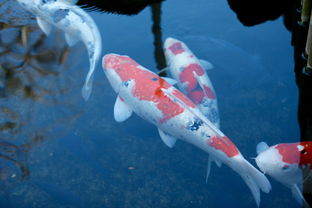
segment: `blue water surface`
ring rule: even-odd
[[[13,162],[0,157],[0,163],[2,170],[0,188],[0,207],[24,208],[55,207],[69,208],[80,207],[195,207],[199,208],[256,207],[256,204],[248,188],[238,174],[224,165],[219,169],[214,164],[207,185],[205,181],[205,174],[208,157],[206,153],[182,141],[178,141],[174,148],[170,149],[162,142],[155,127],[135,115],[123,123],[116,123],[113,118],[113,108],[116,96],[103,73],[101,63],[97,67],[92,95],[87,103],[83,100],[80,93],[89,65],[87,52],[82,44],[68,49],[68,61],[61,65],[45,62],[41,64],[48,73],[33,71],[27,68],[13,76],[12,86],[0,100],[2,121],[9,121],[16,126],[0,132],[3,139],[21,147],[13,149],[16,153],[13,157],[28,168],[29,174],[23,178],[20,168],[12,167]],[[222,131],[235,143],[247,160],[254,165],[255,149],[258,142],[265,141],[270,145],[284,142],[298,142],[299,134],[297,119],[297,91],[293,70],[293,49],[290,44],[291,34],[285,28],[281,18],[251,27],[244,27],[237,19],[235,14],[229,7],[226,1],[208,0],[168,0],[162,3],[161,24],[163,41],[167,37],[173,37],[185,42],[195,55],[212,63],[215,67],[208,72],[217,94],[219,106]],[[99,27],[103,41],[103,54],[114,53],[130,56],[142,65],[155,72],[158,70],[154,55],[151,10],[149,6],[136,16],[126,16],[94,12],[90,13]],[[273,188],[270,194],[261,194],[261,207],[299,207],[292,197],[289,189],[269,178]],[[56,35],[42,38],[53,50],[62,51],[66,45],[61,32],[54,31]],[[37,95],[32,97],[22,96],[21,86],[32,86]],[[54,38],[58,39],[59,47],[55,43]],[[34,24],[33,29],[40,33]],[[44,50],[39,47],[33,51]],[[24,82],[27,76],[30,81]]]

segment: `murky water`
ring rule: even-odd
[[[238,207],[255,207],[256,205],[249,190],[240,177],[226,166],[217,168],[214,164],[208,183],[204,184],[207,158],[205,153],[186,143],[178,142],[173,149],[167,148],[160,139],[156,128],[134,115],[123,123],[116,123],[113,118],[113,107],[116,96],[109,84],[99,64],[95,74],[94,88],[89,101],[85,103],[80,93],[89,65],[87,52],[82,44],[69,48],[65,43],[62,32],[56,30],[51,37],[45,37],[33,21],[26,18],[17,18],[16,14],[6,15],[9,9],[2,9],[10,1],[0,1],[1,14],[0,49],[0,181],[0,207],[188,207],[228,207],[234,204]],[[209,0],[199,0],[195,3],[185,0],[168,0],[161,5],[161,19],[162,37],[158,36],[160,31],[152,32],[152,9],[148,7],[134,17],[92,12],[91,14],[101,31],[103,42],[103,54],[114,53],[128,55],[144,66],[156,72],[162,65],[156,57],[154,39],[174,37],[185,42],[198,57],[210,61],[215,67],[208,72],[218,97],[222,131],[236,144],[244,156],[254,164],[255,150],[256,144],[263,140],[270,144],[299,141],[299,133],[296,115],[297,111],[297,92],[293,70],[293,49],[290,44],[290,34],[285,28],[281,19],[252,27],[243,27],[225,1]],[[289,190],[271,179],[273,189],[270,194],[262,194],[261,207],[298,207]],[[23,27],[24,23],[32,26]]]

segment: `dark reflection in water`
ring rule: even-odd
[[[84,8],[91,10],[97,10],[105,12],[121,14],[129,15],[133,15],[138,13],[144,9],[147,6],[151,4],[163,1],[164,0],[113,0],[115,1],[107,0],[95,0],[91,1],[87,0],[79,0],[77,4],[82,6]]]
[[[161,27],[161,10],[162,0],[134,0],[130,1],[118,0],[117,1],[101,0],[90,1],[86,0],[79,0],[77,4],[88,10],[94,10],[112,13],[130,15],[138,14],[140,12],[147,6],[150,6],[151,10],[152,22],[152,33],[154,37],[154,55],[157,69],[161,70],[166,67],[166,62],[163,50],[162,34]],[[162,71],[160,75],[165,76],[167,72]]]
[[[57,138],[63,135],[68,129],[62,129],[62,125],[72,125],[80,114],[70,102],[65,105],[59,99],[66,95],[71,100],[68,77],[59,78],[60,73],[68,73],[72,69],[68,66],[70,50],[62,40],[58,34],[48,40],[37,27],[31,26],[11,26],[5,23],[0,23],[0,191],[8,192],[13,185],[26,179],[31,175],[27,162],[28,155],[33,148],[39,145],[48,139]],[[37,114],[37,109],[48,110],[54,115],[47,116]],[[58,45],[52,42],[58,40]],[[76,53],[71,53],[72,57]]]
[[[303,71],[307,64],[307,58],[304,57],[306,44],[307,41],[308,23],[304,24],[300,24],[301,18],[301,1],[297,0],[297,1],[290,0],[284,1],[280,0],[272,1],[257,1],[253,2],[242,0],[236,1],[228,0],[228,2],[231,7],[236,13],[238,18],[244,25],[251,26],[264,22],[268,20],[273,20],[283,15],[285,27],[292,32],[292,41],[291,43],[294,47],[294,55],[295,65],[294,70],[296,77],[296,82],[298,86],[299,92],[298,119],[300,127],[301,141],[312,140],[312,114],[311,91],[312,87],[311,74],[304,73]]]
[[[162,70],[163,69],[167,66],[163,49],[162,33],[161,28],[161,3],[155,3],[151,5],[152,19],[153,23],[152,28],[152,32],[154,36],[154,55],[157,66],[156,66],[158,70]],[[159,74],[161,76],[165,76],[167,72],[163,71]]]
[[[312,73],[310,68],[307,68],[307,56],[306,45],[312,44],[307,41],[309,26],[309,21],[304,22],[302,18],[303,4],[309,1],[289,0],[285,1],[281,0],[271,1],[257,1],[253,2],[242,0],[236,1],[232,0],[228,0],[228,2],[231,7],[236,13],[238,18],[244,25],[251,26],[261,23],[268,20],[273,20],[282,15],[284,19],[284,24],[286,28],[292,32],[292,38],[291,43],[294,48],[294,59],[295,63],[294,70],[299,93],[298,106],[298,121],[300,129],[300,141],[312,141]],[[306,199],[311,206],[312,204],[312,193],[304,193]],[[303,190],[308,190],[308,186],[312,185],[303,181]],[[306,173],[302,172],[304,176]],[[307,9],[311,11],[311,8]]]

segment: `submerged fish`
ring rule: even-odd
[[[89,71],[86,77],[84,85],[82,91],[82,95],[85,100],[89,98],[92,90],[93,74],[96,66],[101,54],[102,45],[101,36],[97,27],[95,23],[91,17],[84,11],[76,5],[75,6],[76,0],[17,0],[24,8],[35,15],[39,26],[47,36],[51,31],[51,24],[65,32],[65,38],[70,47],[77,42],[81,40],[84,44],[88,51],[90,63]]]
[[[173,78],[177,80],[178,88],[183,92],[196,104],[204,115],[215,125],[219,128],[220,122],[216,95],[212,84],[205,70],[212,69],[212,64],[206,61],[198,59],[186,45],[185,43],[176,39],[168,37],[164,44],[165,57],[167,62],[168,68]]]
[[[269,147],[266,143],[262,142],[257,145],[257,151],[258,155],[256,158],[256,162],[261,171],[269,175],[275,179],[291,189],[293,195],[300,204],[304,203],[305,207],[309,207],[302,194],[302,191],[312,194],[312,142],[308,142],[289,143],[285,143],[279,144]],[[303,190],[303,186],[305,187]]]
[[[103,57],[103,65],[104,71],[110,83],[114,90],[118,95],[114,108],[114,117],[117,122],[125,121],[134,112],[142,118],[158,127],[159,134],[164,143],[169,147],[173,147],[178,138],[192,144],[210,154],[211,161],[215,161],[219,166],[223,162],[230,167],[240,175],[247,184],[251,191],[258,206],[260,202],[260,189],[267,193],[270,191],[271,187],[269,182],[265,176],[248,162],[241,154],[235,145],[217,128],[199,111],[195,104],[182,93],[165,80],[137,63],[128,56],[122,56],[115,54],[108,54]]]

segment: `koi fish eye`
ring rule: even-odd
[[[133,80],[129,79],[129,80],[122,82],[122,86],[126,87],[126,88],[130,85]]]
[[[306,155],[307,153],[308,152],[304,149],[301,151],[300,152],[301,154]]]

